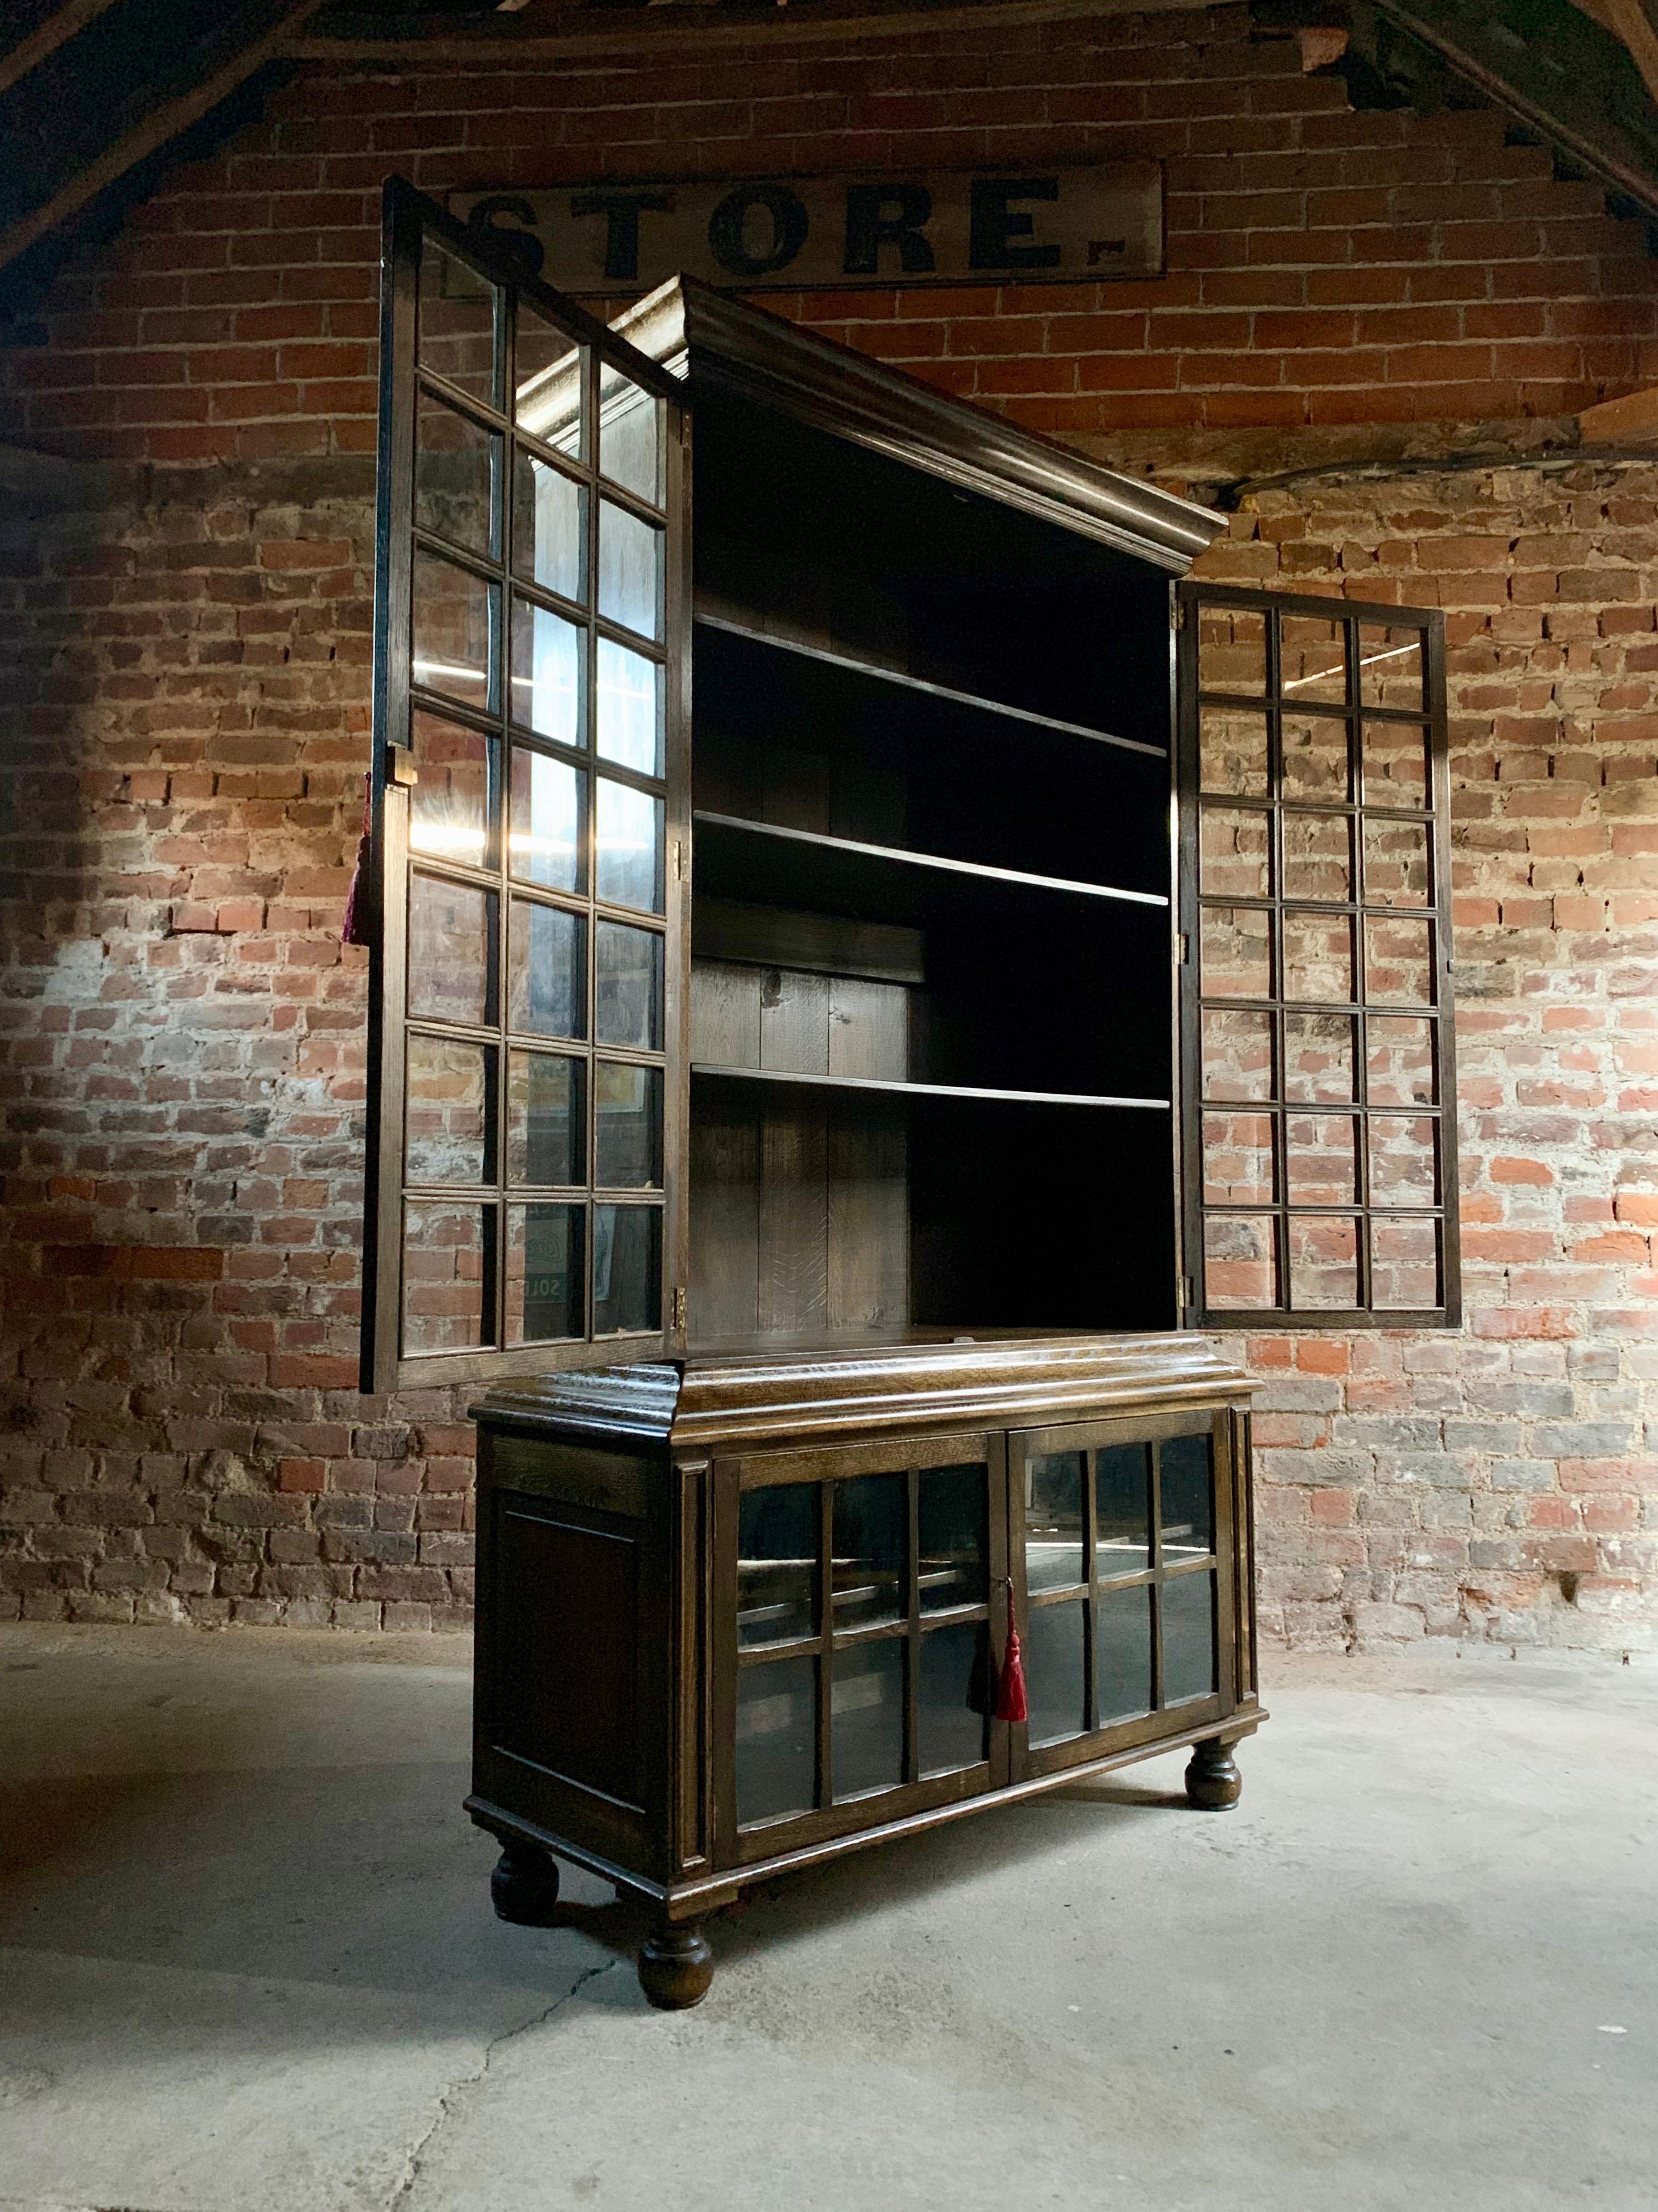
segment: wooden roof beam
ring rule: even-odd
[[[0,94],[3,93],[112,4],[114,0],[63,0],[63,3],[52,8],[40,24],[0,56]]]

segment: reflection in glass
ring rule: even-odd
[[[1429,922],[1381,915],[1366,917],[1364,930],[1366,996],[1372,1000],[1431,1005],[1434,1000],[1432,927]]]
[[[1364,894],[1366,903],[1401,907],[1425,907],[1430,896],[1428,823],[1370,816],[1365,818],[1363,829]]]
[[[1421,713],[1424,706],[1425,669],[1423,631],[1409,627],[1361,625],[1358,635],[1361,701],[1366,706]]]
[[[417,684],[477,708],[493,712],[496,704],[495,676],[498,658],[499,589],[439,556],[417,548],[413,556],[411,675]]]
[[[975,1463],[921,1470],[918,1479],[918,1529],[920,1604],[922,1613],[944,1611],[956,1606],[984,1602],[987,1587],[987,1472],[983,1464]]]
[[[1353,921],[1345,914],[1325,915],[1285,911],[1283,919],[1284,997],[1290,1001],[1349,1003],[1353,998]]]
[[[664,963],[661,935],[600,919],[596,924],[596,1002],[594,1031],[598,1042],[647,1050],[662,1048]]]
[[[1400,1106],[1435,1103],[1436,1097],[1431,1021],[1423,1017],[1370,1016],[1366,1024],[1366,1051],[1369,1103],[1372,1105]]]
[[[1102,1727],[1150,1711],[1153,1705],[1151,1613],[1151,1585],[1139,1584],[1102,1595],[1096,1610],[1096,1662],[1099,1723]]]
[[[835,1482],[833,1492],[833,1626],[836,1631],[902,1619],[907,1611],[905,1560],[908,1515],[907,1480],[902,1474],[878,1474]]]
[[[411,879],[408,929],[408,1010],[410,1017],[481,1027],[492,1020],[495,957],[496,902],[493,893],[416,870]]]
[[[1358,1306],[1357,1220],[1354,1216],[1291,1215],[1287,1224],[1291,1308],[1297,1310],[1351,1309]]]
[[[416,526],[483,558],[499,558],[501,438],[422,390],[418,396],[413,517]]]
[[[1345,717],[1291,715],[1286,712],[1281,723],[1282,788],[1284,799],[1343,803],[1349,798],[1350,781],[1348,722]]]
[[[1277,1230],[1274,1216],[1257,1216],[1212,1214],[1206,1217],[1204,1226],[1206,1304],[1218,1310],[1252,1310],[1277,1306]]]
[[[513,1051],[509,1057],[507,1144],[507,1174],[509,1183],[568,1186],[585,1181],[583,1097],[585,1063],[550,1054]]]
[[[1376,1113],[1368,1121],[1370,1201],[1380,1207],[1433,1206],[1438,1201],[1436,1117]]]
[[[1271,912],[1263,909],[1218,907],[1202,909],[1200,946],[1202,987],[1206,996],[1265,999],[1272,994]]]
[[[661,637],[665,539],[663,531],[607,500],[601,500],[599,511],[598,605],[601,615],[645,637],[657,641]]]
[[[509,847],[511,872],[517,878],[551,889],[579,893],[585,888],[583,806],[586,781],[586,772],[526,748],[513,747],[512,757],[511,823]]]
[[[509,1344],[561,1340],[583,1334],[583,1208],[577,1205],[545,1204],[507,1207],[508,1236],[506,1273],[507,1329]]]
[[[495,1052],[489,1047],[410,1032],[406,1042],[404,1177],[410,1183],[480,1184],[495,1180],[489,1154],[493,1148]]]
[[[598,1060],[595,1065],[595,1182],[599,1188],[638,1188],[660,1186],[662,1179],[662,1070]]]
[[[1349,1115],[1296,1114],[1288,1116],[1285,1136],[1287,1196],[1291,1206],[1327,1206],[1352,1205],[1357,1199],[1357,1122]]]
[[[1164,1705],[1214,1694],[1216,1686],[1215,1580],[1213,1573],[1199,1572],[1177,1576],[1163,1582],[1159,1590],[1163,1650]]]
[[[518,305],[514,368],[515,418],[519,428],[561,453],[578,459],[585,458],[585,350],[573,346],[567,334],[545,319],[521,295]]]
[[[565,910],[517,898],[512,902],[509,982],[509,1026],[517,1031],[565,1037],[580,1037],[585,1030],[585,919]]]
[[[515,456],[513,563],[515,572],[546,590],[578,602],[585,599],[586,490],[555,468],[520,448]]]
[[[1203,1115],[1201,1157],[1204,1202],[1210,1205],[1271,1206],[1276,1200],[1275,1117],[1271,1115],[1234,1111],[1224,1113],[1206,1112]]]
[[[473,397],[494,404],[497,395],[496,372],[499,293],[465,262],[427,234],[421,240],[417,297],[417,356],[420,363]]]
[[[1268,723],[1264,713],[1204,705],[1199,716],[1199,774],[1204,793],[1265,799],[1270,793]]]
[[[629,380],[620,371],[601,362],[599,374],[599,469],[604,477],[654,505],[660,505],[660,402]]]
[[[738,1674],[735,1717],[735,1774],[737,1820],[744,1827],[811,1810],[816,1789],[816,1662],[809,1656],[741,1668]]]
[[[606,638],[598,640],[597,653],[597,749],[600,757],[648,775],[659,776],[663,771],[662,712],[662,672],[659,665]]]
[[[922,1636],[919,1648],[917,1686],[918,1771],[924,1777],[979,1764],[985,1757],[986,1720],[993,1705],[988,1627],[984,1622],[964,1622],[933,1630]]]
[[[741,1645],[793,1641],[817,1633],[817,1566],[819,1540],[817,1485],[799,1483],[751,1488],[742,1492],[739,1515],[738,1552],[738,1639]]]
[[[411,715],[411,745],[419,779],[410,790],[410,848],[415,853],[483,867],[489,858],[489,739],[483,734],[422,709],[416,709]]]
[[[414,1200],[406,1206],[403,1259],[403,1351],[406,1356],[476,1349],[492,1340],[486,1297],[492,1274],[495,1208],[488,1205]]]
[[[1363,801],[1369,806],[1424,811],[1429,805],[1429,738],[1427,728],[1421,724],[1399,724],[1368,720],[1363,723],[1360,750]]]
[[[659,1206],[598,1205],[593,1211],[593,1334],[656,1330],[660,1325],[662,1213]]]
[[[598,899],[648,912],[663,911],[664,800],[604,776],[598,781],[595,853],[595,890]]]
[[[1443,1304],[1440,1252],[1441,1223],[1432,1217],[1376,1217],[1370,1224],[1372,1302],[1376,1308],[1392,1310],[1424,1310],[1436,1309]]]
[[[1028,1741],[1032,1747],[1061,1741],[1084,1733],[1087,1726],[1084,1663],[1085,1607],[1082,1603],[1066,1602],[1030,1608],[1023,1651],[1028,1705]]]
[[[1321,617],[1285,614],[1280,616],[1280,690],[1286,702],[1345,704],[1347,698],[1345,623]]]
[[[1284,896],[1288,899],[1348,903],[1354,896],[1351,854],[1350,817],[1286,811],[1283,817],[1284,857]]]
[[[1204,602],[1199,609],[1199,682],[1202,690],[1258,696],[1265,693],[1266,684],[1266,617],[1263,611]]]
[[[835,1802],[899,1786],[903,1779],[904,1691],[903,1686],[904,1640],[890,1638],[838,1650],[833,1656],[831,1690],[831,1771]]]
[[[1206,1098],[1245,1102],[1270,1099],[1274,1093],[1275,1079],[1272,1060],[1272,1015],[1266,1012],[1211,1007],[1202,1013],[1203,1091]]]
[[[1270,893],[1270,815],[1264,810],[1247,811],[1206,807],[1200,813],[1199,887],[1206,896],[1265,899]]]
[[[1102,1579],[1143,1571],[1151,1566],[1150,1533],[1150,1448],[1141,1442],[1100,1447],[1096,1455],[1096,1575]]]
[[[584,631],[561,616],[514,593],[513,603],[511,714],[515,720],[553,741],[579,748],[584,742],[580,711]]]
[[[1348,1103],[1357,1098],[1352,1018],[1335,1013],[1289,1013],[1284,1018],[1286,1098],[1296,1103]]]
[[[1083,1553],[1083,1489],[1084,1455],[1079,1451],[1032,1455],[1025,1468],[1024,1543],[1027,1590],[1031,1594],[1073,1585],[1086,1577]]]
[[[1164,1566],[1177,1564],[1181,1558],[1208,1555],[1214,1548],[1212,1439],[1207,1433],[1165,1439],[1158,1448],[1162,1538]]]

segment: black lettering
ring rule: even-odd
[[[932,212],[932,194],[926,185],[909,183],[854,184],[847,187],[843,274],[878,275],[881,246],[895,245],[899,248],[899,268],[906,275],[935,270],[934,251],[922,232]]]
[[[709,220],[708,235],[710,248],[719,264],[734,276],[752,277],[768,274],[790,264],[805,243],[809,225],[808,211],[797,194],[784,185],[762,183],[738,186],[718,204]],[[768,252],[750,254],[744,239],[745,221],[750,209],[765,208],[772,221],[772,240]]]
[[[607,222],[604,277],[613,280],[637,280],[639,271],[640,218],[642,212],[672,212],[672,196],[664,192],[596,191],[573,196],[569,208],[573,218],[604,215]]]
[[[480,200],[469,213],[466,227],[480,234],[486,249],[496,260],[505,259],[516,275],[534,277],[539,276],[544,259],[544,246],[535,228],[536,218],[532,205],[525,199],[508,195],[499,195]],[[512,228],[498,220],[501,216],[513,218]]]
[[[1056,177],[974,178],[970,189],[969,266],[975,270],[1049,268],[1060,264],[1060,246],[1014,245],[1012,240],[1034,237],[1035,226],[1032,216],[1011,205],[1016,200],[1057,201],[1060,184]]]

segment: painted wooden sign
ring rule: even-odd
[[[498,246],[515,239],[524,269],[576,297],[633,296],[682,271],[741,291],[1098,281],[1160,275],[1163,265],[1163,185],[1160,164],[1147,161],[988,172],[598,184],[551,190],[452,192],[448,204],[460,219],[487,228]]]

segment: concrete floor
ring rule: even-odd
[[[495,1923],[485,1892],[493,1847],[465,1820],[468,1652],[451,1639],[0,1628],[0,2180],[3,2212],[865,2212],[890,2205],[963,2212],[1211,2212],[1643,2208],[1658,2197],[1658,1665],[1437,1652],[1397,1662],[1271,1661],[1272,1725],[1243,1750],[1245,1799],[1230,1815],[1187,1810],[1174,1758],[793,1880],[712,1926],[719,1972],[707,2003],[681,2016],[647,2009],[625,1955],[641,1928],[595,1880],[568,1875],[568,1925],[537,1932]]]

